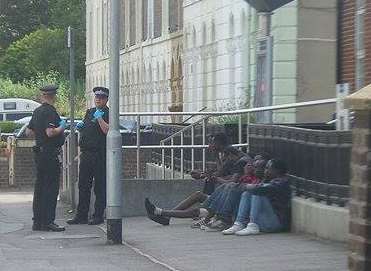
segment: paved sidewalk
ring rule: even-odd
[[[149,271],[158,271],[167,270],[166,268],[152,262],[125,246],[106,246],[104,232],[98,227],[85,225],[69,226],[67,230],[63,233],[41,232],[31,232],[32,202],[32,195],[28,192],[10,192],[6,193],[0,192],[0,270],[9,271],[47,271],[62,270],[69,271],[73,270],[92,271],[98,270],[127,271],[136,271],[140,270]],[[58,217],[62,218],[64,214],[64,208],[58,207]],[[64,225],[64,219],[58,219],[57,223]]]
[[[190,229],[190,220],[178,220],[172,221],[172,225],[165,227],[156,224],[144,217],[124,219],[123,232],[125,241],[123,246],[105,246],[104,226],[99,227],[83,225],[75,226],[68,226],[67,231],[63,233],[31,232],[31,207],[32,195],[28,192],[0,192],[0,270],[101,270],[145,270],[155,271],[159,270],[186,271],[196,270],[271,271],[346,271],[346,246],[343,244],[317,240],[308,236],[292,234],[273,234],[248,237],[223,236],[219,233],[211,233]],[[64,218],[66,213],[64,208],[58,207],[58,218]],[[59,219],[57,223],[64,224],[64,219]]]

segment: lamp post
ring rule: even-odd
[[[110,68],[110,103],[109,126],[109,131],[107,135],[107,211],[107,244],[122,244],[122,215],[121,211],[122,193],[121,174],[122,176],[122,139],[119,130],[119,73],[120,67],[119,63],[120,51],[120,0],[111,0],[111,10],[110,55],[110,60],[109,64]]]
[[[74,119],[75,119],[75,59],[75,52],[74,33],[73,28],[69,26],[68,29],[68,39],[67,46],[69,49],[69,69],[70,91],[69,99],[70,101],[70,123],[69,148],[69,159],[70,163],[69,170],[68,182],[70,190],[70,196],[72,208],[75,209],[75,180],[77,175],[76,172],[76,165],[75,161],[76,151],[76,139]]]

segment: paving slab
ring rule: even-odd
[[[310,236],[291,234],[268,234],[242,237],[234,236],[224,236],[218,232],[207,232],[190,228],[191,220],[173,220],[171,226],[161,226],[145,218],[130,218],[124,220],[123,226],[124,240],[130,245],[166,264],[177,270],[210,270],[217,271],[221,270],[278,271],[343,271],[347,270],[346,244],[319,240]]]
[[[213,233],[190,229],[191,220],[172,220],[170,226],[165,227],[154,223],[145,217],[125,218],[123,222],[123,245],[115,246],[106,245],[105,232],[105,226],[71,225],[65,225],[68,215],[67,208],[59,203],[57,214],[57,223],[66,226],[66,231],[61,233],[43,232],[35,232],[31,231],[32,203],[32,193],[10,192],[0,192],[0,226],[12,223],[23,227],[15,231],[7,231],[3,230],[0,234],[0,270],[18,271],[71,270],[93,271],[97,270],[154,271],[161,270],[180,271],[208,270],[259,271],[346,271],[347,249],[345,244],[319,240],[309,236],[293,234],[270,234],[246,237],[224,236],[219,233]]]

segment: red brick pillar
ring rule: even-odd
[[[349,270],[354,271],[371,271],[371,173],[371,84],[350,96],[346,100],[346,105],[355,111],[355,122],[353,130],[353,141],[351,167],[352,171],[350,208],[349,247],[350,251],[348,261]]]

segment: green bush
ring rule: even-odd
[[[70,91],[69,87],[69,83],[63,76],[56,72],[53,71],[46,74],[39,73],[34,77],[22,83],[14,83],[9,79],[5,79],[0,77],[0,98],[22,98],[34,100],[39,102],[39,97],[40,93],[39,88],[44,85],[49,84],[55,84],[59,86],[56,105],[57,110],[60,114],[64,116],[68,116],[70,108],[69,103],[69,95]],[[84,116],[85,110],[85,86],[83,81],[77,81],[76,86],[75,106],[76,110],[76,117],[81,118]]]
[[[7,146],[7,142],[3,141],[0,141],[0,148],[6,148]]]
[[[65,35],[65,31],[60,29],[51,30],[51,29],[42,28],[11,44],[6,50],[0,61],[0,74],[4,77],[10,78],[14,82],[21,82],[30,79],[39,73],[46,73],[51,70],[57,71],[67,76],[68,72],[68,51],[66,47]]]
[[[1,133],[12,133],[17,129],[22,127],[22,124],[18,124],[11,121],[0,121],[0,129]]]

